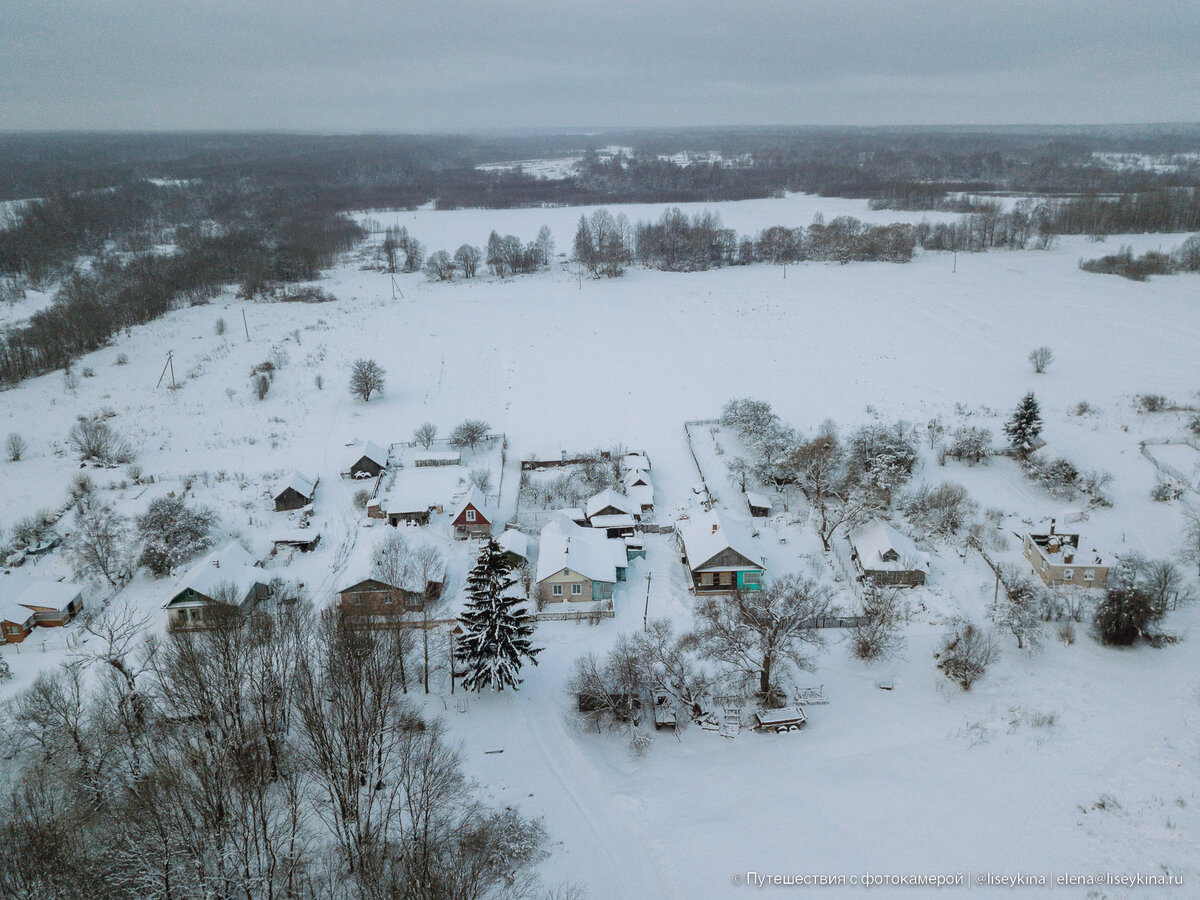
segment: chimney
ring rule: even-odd
[[[1050,535],[1055,535],[1055,529],[1056,521],[1053,517],[1051,520],[1049,532]]]
[[[716,534],[717,533],[719,529],[719,525],[715,523],[712,526],[712,534]]]
[[[220,566],[220,562],[219,558],[216,558],[212,560],[212,564],[215,568],[219,568]]]

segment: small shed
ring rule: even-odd
[[[625,513],[592,516],[589,521],[591,527],[604,532],[607,538],[623,538],[634,534],[636,529],[636,523],[633,517]]]
[[[622,514],[633,515],[633,506],[628,497],[611,488],[606,488],[587,500],[586,505],[586,512],[589,522],[596,517]]]
[[[427,451],[415,454],[413,460],[413,467],[433,467],[456,466],[461,464],[461,453],[457,451],[448,451],[431,452]]]
[[[363,478],[376,477],[386,469],[388,461],[388,454],[379,445],[369,441],[356,447],[349,468],[349,475],[354,478]]]
[[[773,509],[772,503],[768,497],[758,492],[747,491],[745,495],[746,497],[749,510],[751,516],[761,518],[770,516]]]
[[[295,469],[286,479],[276,486],[274,497],[275,511],[287,511],[300,509],[312,503],[318,479],[309,477]]]
[[[497,542],[502,551],[506,561],[512,568],[517,568],[529,561],[529,535],[510,527],[502,533]]]
[[[35,624],[35,614],[33,610],[8,600],[0,600],[0,637],[7,643],[22,643],[30,633]]]

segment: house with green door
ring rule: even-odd
[[[727,515],[714,509],[694,516],[678,524],[677,531],[683,563],[692,583],[694,593],[731,593],[738,590],[754,591],[761,590],[765,567],[749,529]]]

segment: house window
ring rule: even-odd
[[[563,594],[563,585],[559,584],[553,584],[552,587],[552,596],[561,597]]]
[[[756,585],[760,583],[760,573],[756,572],[747,572],[743,574],[743,584],[752,585]]]
[[[712,573],[705,572],[700,574],[700,584],[703,586],[711,586],[713,583],[713,577]]]
[[[476,522],[476,511],[472,509],[466,510],[465,518],[467,522]]]
[[[1095,578],[1095,569],[1084,569],[1084,581],[1093,581]]]
[[[719,575],[719,583],[723,586],[729,586],[732,582],[732,573],[728,572],[721,572]]]
[[[1063,579],[1066,581],[1074,581],[1074,569],[1063,569]]]
[[[1044,572],[1048,567],[1048,565],[1045,559],[1041,559],[1041,568]]]
[[[582,594],[582,585],[578,583],[573,583],[571,586],[571,594],[574,596],[578,596]]]

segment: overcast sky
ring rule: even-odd
[[[507,127],[787,124],[1094,123],[1200,121],[1200,0],[1040,0],[1036,2],[943,0],[738,0],[671,2],[660,0],[572,0],[568,2],[248,0],[0,0],[0,129],[291,129],[325,131],[436,131]]]

